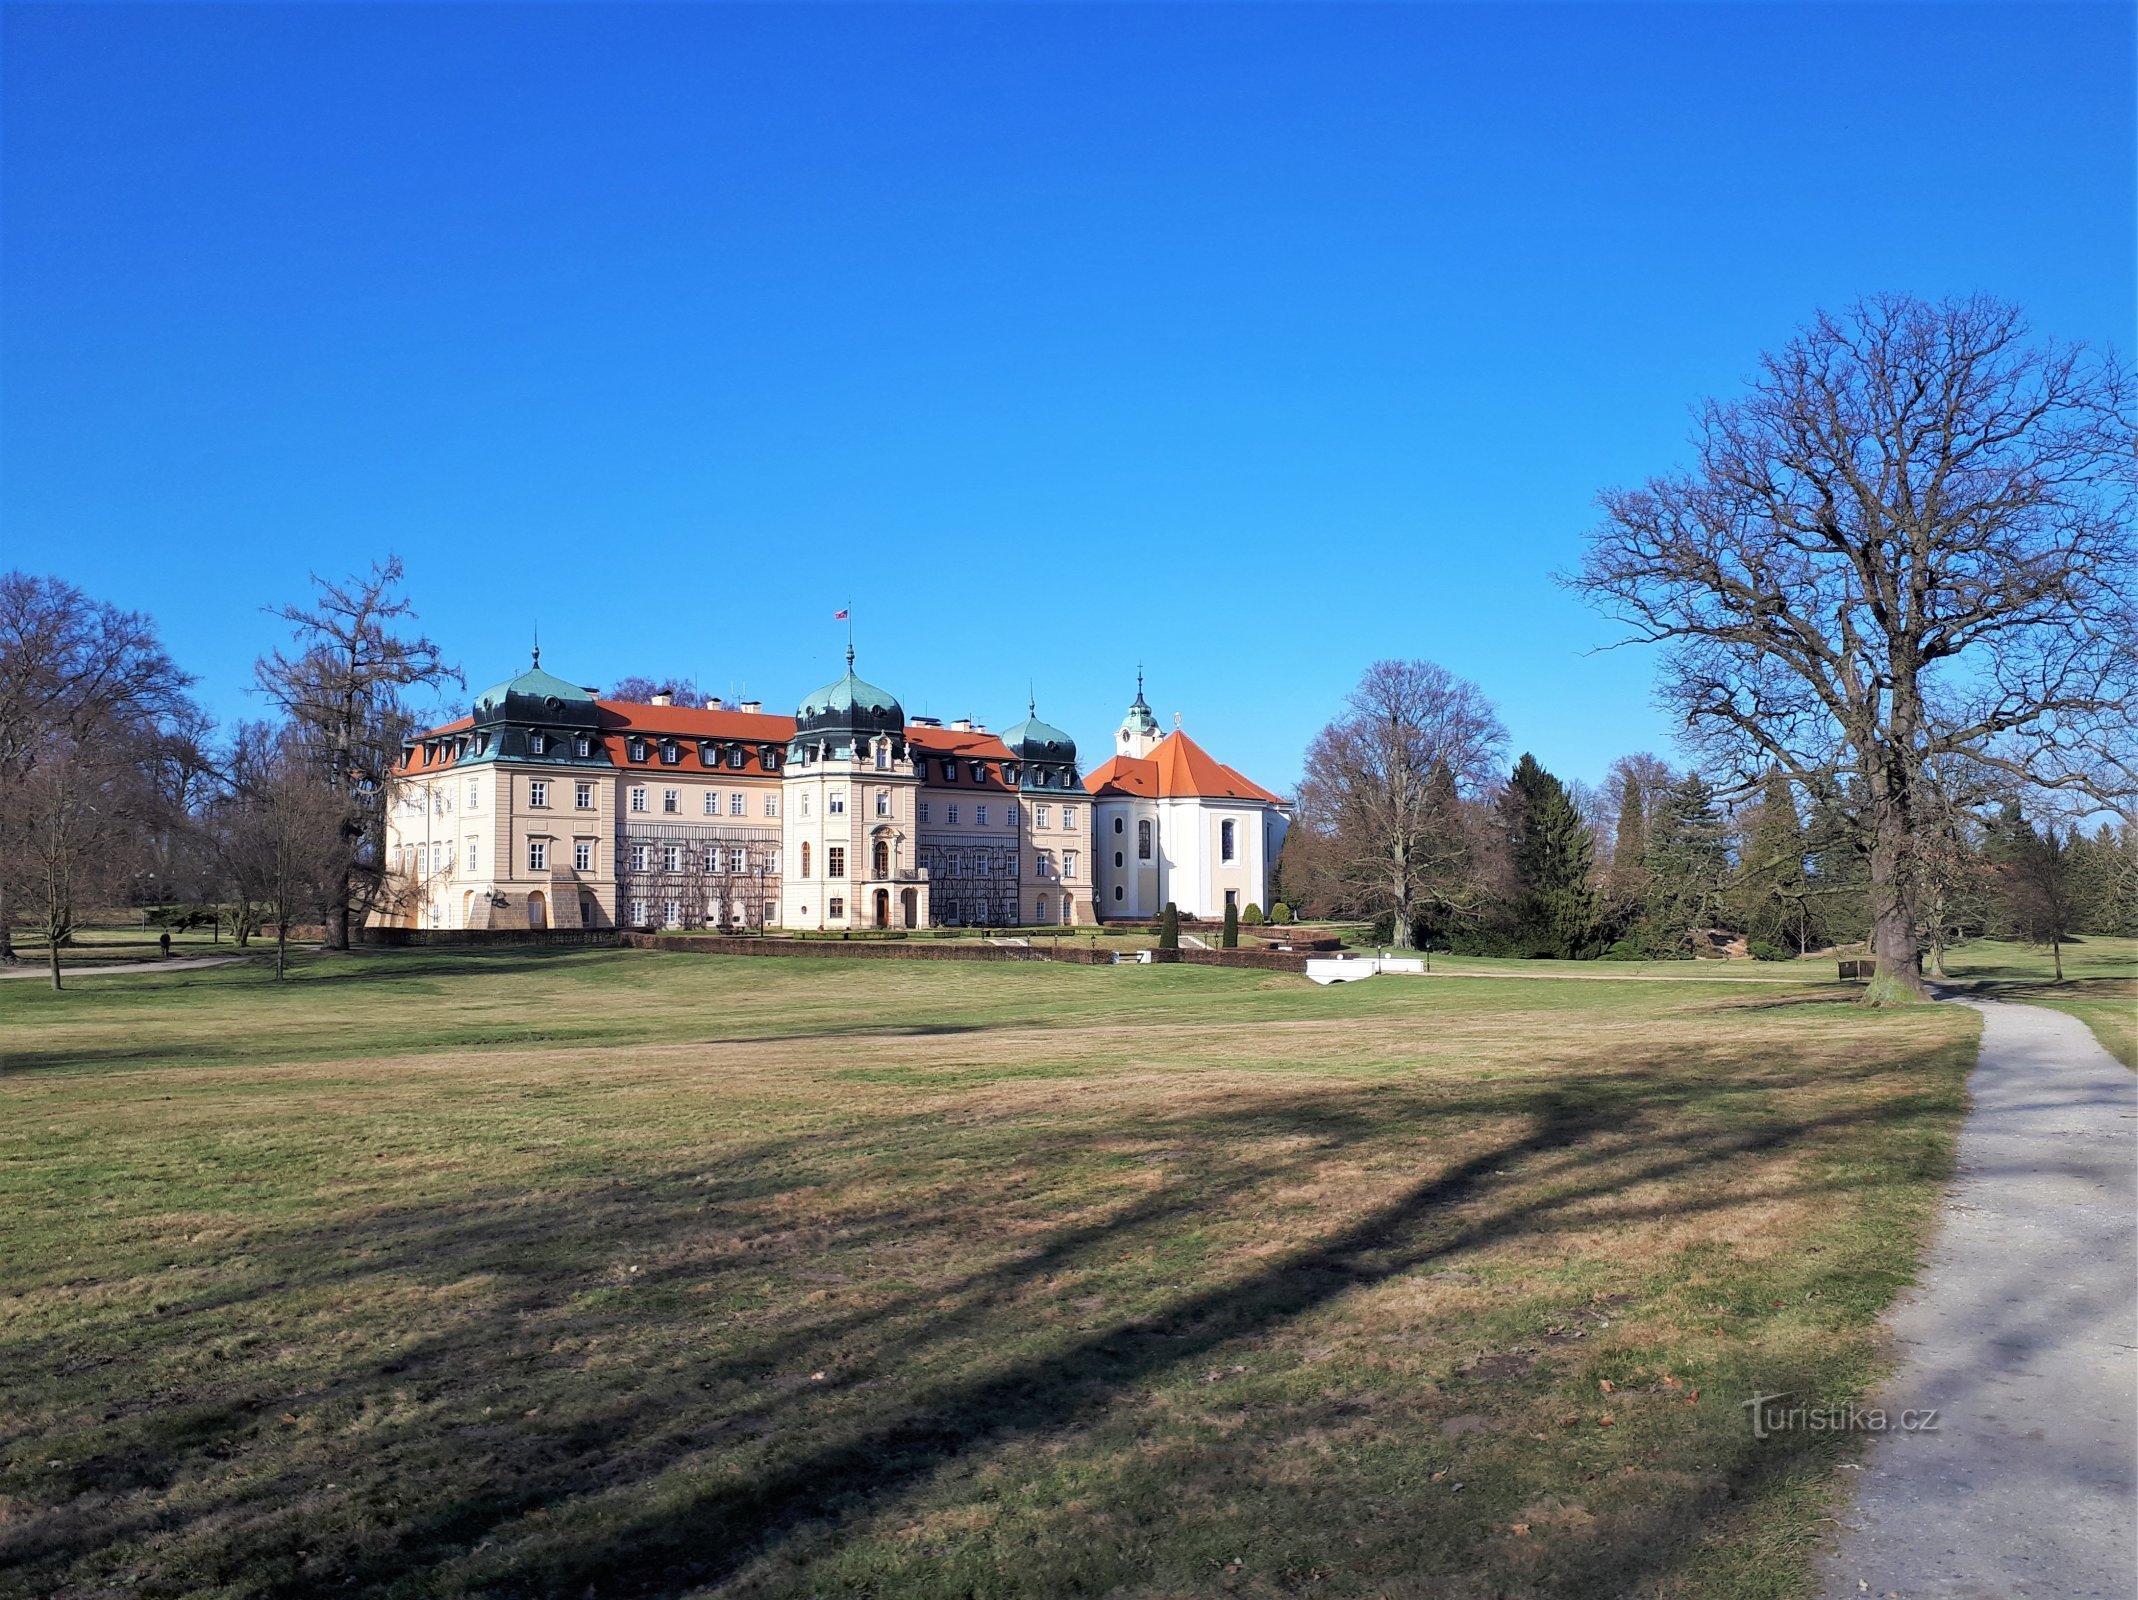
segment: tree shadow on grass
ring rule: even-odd
[[[1115,1407],[1239,1347],[1301,1323],[1354,1294],[1521,1239],[1571,1250],[1600,1229],[1736,1205],[1739,1196],[1701,1183],[1763,1158],[1815,1154],[1847,1136],[1934,1119],[1949,1097],[1895,1092],[1858,1108],[1757,1112],[1690,1136],[1672,1122],[1687,1093],[1745,1066],[1729,1050],[1676,1052],[1646,1073],[1598,1072],[1444,1093],[1420,1086],[1332,1087],[1106,1130],[1120,1160],[1162,1159],[1169,1176],[1148,1191],[1045,1221],[1045,1204],[1001,1208],[1028,1241],[947,1273],[926,1270],[974,1220],[926,1184],[876,1198],[868,1174],[925,1163],[945,1142],[933,1118],[764,1141],[705,1163],[668,1163],[621,1183],[542,1197],[496,1191],[248,1241],[251,1269],[168,1308],[125,1338],[177,1343],[263,1326],[270,1345],[374,1292],[448,1294],[471,1282],[486,1286],[470,1315],[413,1335],[331,1343],[333,1359],[292,1367],[266,1363],[158,1393],[134,1392],[119,1343],[100,1366],[68,1372],[71,1334],[7,1341],[9,1366],[74,1379],[107,1369],[108,1417],[0,1540],[0,1552],[38,1588],[93,1581],[119,1546],[142,1595],[221,1585],[245,1595],[336,1592],[669,1593],[744,1579],[755,1564],[792,1551],[792,1584],[807,1591],[812,1557],[953,1468],[1033,1437],[1072,1442]],[[1393,1196],[1217,1282],[1138,1284],[1139,1304],[1029,1335],[1054,1285],[1138,1253],[1163,1253],[1212,1220],[1366,1156],[1405,1156],[1421,1170]],[[1661,1503],[1637,1536],[1595,1540],[1577,1566],[1535,1592],[1604,1594],[1684,1557],[1703,1525]],[[1073,1192],[1095,1130],[1008,1126],[981,1149]],[[1812,1442],[1730,1453],[1715,1493],[1748,1496],[1803,1469]],[[810,1274],[829,1262],[869,1264],[886,1284],[859,1306],[806,1305]],[[1753,1075],[1761,1091],[1865,1086],[1918,1063]],[[806,1303],[762,1319],[694,1291],[755,1286]],[[1828,1196],[1849,1186],[1809,1165],[1784,1192]],[[301,1448],[305,1416],[348,1440],[341,1448]],[[692,1337],[715,1315],[741,1330],[702,1352]],[[1674,1183],[1693,1191],[1659,1203],[1627,1192]],[[688,1356],[663,1364],[664,1330]]]

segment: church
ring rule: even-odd
[[[386,887],[371,917],[375,925],[441,929],[640,928],[841,931],[938,927],[1071,927],[1156,916],[1169,899],[1186,915],[1220,918],[1226,906],[1268,905],[1268,878],[1290,814],[1282,799],[1211,757],[1177,728],[1162,737],[1139,684],[1108,761],[1085,775],[1074,739],[1036,713],[995,734],[979,723],[908,715],[894,694],[859,677],[850,647],[845,676],[806,695],[790,717],[751,701],[682,706],[663,693],[644,703],[610,700],[533,666],[476,696],[471,714],[407,739],[386,817]]]

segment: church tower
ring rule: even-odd
[[[1160,740],[1159,726],[1144,696],[1143,675],[1140,666],[1137,675],[1137,694],[1116,734],[1116,756],[1139,759],[1147,758]]]

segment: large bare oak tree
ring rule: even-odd
[[[1889,295],[1816,319],[1762,365],[1744,397],[1700,409],[1692,468],[1602,496],[1605,513],[1574,584],[1639,641],[1667,646],[1661,693],[1698,751],[1748,785],[1770,764],[1809,784],[1838,785],[1848,833],[1869,864],[1876,1002],[1923,992],[1919,921],[1912,911],[1911,856],[1941,772],[2086,793],[2128,809],[2138,788],[2130,709],[2138,663],[2133,614],[2133,425],[2130,383],[2113,362],[2032,337],[2015,307],[1981,297],[1935,303]]]
[[[1368,916],[1390,916],[1392,943],[1411,948],[1416,925],[1429,914],[1471,911],[1482,896],[1457,786],[1476,790],[1487,782],[1506,740],[1492,705],[1475,685],[1430,662],[1386,660],[1374,664],[1346,698],[1345,712],[1320,731],[1308,749],[1300,791],[1300,826],[1317,831],[1344,906]]]
[[[71,936],[75,914],[93,895],[118,893],[114,874],[121,851],[163,822],[144,771],[198,731],[202,720],[185,692],[192,680],[172,663],[148,618],[90,598],[70,583],[20,572],[0,573],[0,961],[14,961],[11,932],[19,908],[33,909],[48,940],[54,986],[60,985],[57,946]]]
[[[273,613],[291,625],[295,650],[271,652],[255,663],[258,686],[295,724],[322,780],[342,798],[341,855],[325,905],[326,946],[336,950],[349,948],[351,921],[361,917],[384,874],[384,824],[395,762],[414,717],[402,699],[405,691],[462,681],[428,637],[407,638],[399,630],[414,608],[398,591],[404,572],[398,556],[373,565],[370,574],[336,582],[313,577],[318,594],[310,608],[289,605]]]

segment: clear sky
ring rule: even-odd
[[[838,671],[850,599],[865,673],[919,712],[1014,721],[1027,690],[1098,759],[1145,663],[1153,707],[1264,783],[1290,785],[1306,742],[1373,658],[1426,656],[1482,684],[1523,750],[1590,782],[1623,751],[1671,748],[1641,652],[1588,655],[1607,630],[1548,577],[1576,560],[1597,491],[1682,462],[1691,402],[1729,391],[1813,309],[1879,290],[1994,293],[2026,305],[2040,330],[2133,352],[2133,10],[2129,5],[651,6],[37,6],[4,6],[4,443],[0,559],[151,613],[219,717],[258,715],[249,666],[277,629],[261,610],[393,550],[424,622],[478,687],[518,669],[538,623],[547,667],[586,684],[674,672],[784,708]]]

